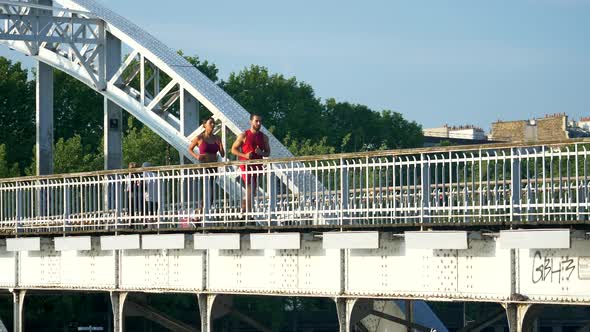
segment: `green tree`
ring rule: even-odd
[[[90,145],[83,145],[81,136],[77,134],[68,139],[60,138],[54,145],[54,158],[53,162],[55,174],[59,174],[81,172],[103,170],[104,161],[102,151],[103,149],[102,140],[97,148]],[[25,175],[31,176],[36,175],[36,166],[35,145],[32,150],[31,164],[24,170]]]
[[[262,116],[265,125],[281,142],[289,132],[291,138],[298,141],[307,139],[318,141],[325,135],[324,131],[326,127],[322,117],[322,105],[311,86],[303,82],[298,82],[295,77],[287,78],[279,74],[270,74],[267,68],[254,65],[237,73],[230,74],[228,80],[220,82],[220,86],[248,111]]]
[[[380,119],[380,114],[363,105],[355,104],[351,104],[347,102],[337,102],[335,99],[331,98],[326,100],[324,115],[330,125],[331,134],[328,140],[329,145],[341,147],[341,152],[349,152],[375,149],[380,146],[383,140]],[[344,138],[349,135],[347,139]]]
[[[22,68],[20,61],[13,63],[5,57],[0,57],[0,129],[0,143],[6,145],[6,162],[10,165],[19,162],[22,169],[28,164],[31,148],[34,144],[35,140],[35,85],[33,81],[28,80],[28,71]]]
[[[182,56],[202,73],[210,79],[211,81],[216,82],[218,81],[218,74],[219,70],[215,64],[210,62],[207,60],[202,60],[197,56],[188,56],[183,53],[180,49],[177,53]]]
[[[20,172],[18,163],[14,163],[10,167],[7,161],[7,158],[6,147],[4,144],[0,144],[0,178],[15,177],[19,176]]]
[[[82,141],[96,149],[100,144],[103,134],[104,108],[103,109],[104,97],[97,92],[71,76],[58,70],[54,70],[54,124],[55,128],[54,135],[56,143],[61,137],[66,140],[78,135],[80,136]]]
[[[123,149],[124,163],[135,162],[139,165],[146,161],[151,163],[155,166],[160,165],[178,164],[179,160],[179,153],[155,133],[145,126],[138,126],[136,120],[129,118],[128,129],[123,139]]]
[[[403,118],[402,114],[388,110],[386,110],[381,113],[380,122],[380,135],[388,149],[394,149],[407,148],[422,147],[424,139],[422,130],[422,126],[413,121],[409,121]]]
[[[331,154],[335,153],[335,148],[331,146],[327,145],[327,137],[323,137],[320,141],[314,143],[311,139],[307,139],[302,141],[298,141],[291,138],[290,133],[288,133],[283,142],[292,154],[296,156],[317,155],[324,155]]]
[[[66,173],[94,171],[103,169],[103,157],[102,152],[97,152],[91,145],[83,146],[81,137],[77,134],[68,139],[61,138],[56,142],[54,150],[54,173],[59,174]],[[102,151],[102,144],[99,144],[100,151]]]
[[[415,122],[404,119],[400,113],[389,111],[377,112],[364,105],[356,104],[351,104],[347,102],[337,102],[334,98],[326,99],[324,116],[330,125],[328,140],[328,145],[340,147],[340,152],[350,152],[383,149],[393,149],[419,147],[423,144],[422,127]]]

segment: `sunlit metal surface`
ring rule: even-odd
[[[52,6],[40,6],[33,2],[0,2],[0,23],[4,23],[4,29],[0,29],[0,42],[68,74],[91,87],[128,112],[148,127],[193,162],[198,162],[187,152],[191,138],[203,130],[201,126],[191,133],[182,133],[180,122],[185,105],[179,102],[180,95],[187,94],[199,101],[221,124],[219,130],[225,134],[226,129],[236,135],[249,128],[249,113],[214,83],[181,56],[138,26],[92,0],[54,0]],[[104,38],[108,32],[130,53],[112,75],[107,75],[105,57],[110,52]],[[271,157],[291,157],[291,153],[266,129],[262,128],[269,138]],[[298,190],[294,181],[285,174],[278,173],[279,179],[292,190]],[[223,184],[227,190],[237,192],[236,183],[224,178]],[[227,142],[227,135],[222,135],[226,151],[231,142]],[[311,182],[317,182],[308,174],[302,174]]]
[[[217,164],[213,169],[194,166],[146,169],[136,172],[123,171],[16,179],[0,182],[0,230],[17,232],[41,230],[71,232],[83,230],[112,230],[137,227],[154,229],[252,225],[265,226],[289,226],[394,225],[409,224],[448,225],[516,223],[538,222],[545,223],[588,220],[589,210],[588,192],[589,188],[590,158],[585,142],[512,147],[452,149],[440,151],[386,151],[369,154],[263,161],[263,167],[245,171],[235,167],[236,163]],[[286,174],[296,182],[299,191],[291,190],[277,179],[277,173]],[[237,181],[237,192],[227,191],[223,181]],[[244,196],[246,186],[256,186],[251,197]],[[310,174],[319,181],[315,183],[304,175]]]

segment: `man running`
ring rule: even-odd
[[[267,135],[260,131],[262,124],[262,117],[253,113],[250,117],[250,128],[238,136],[231,149],[232,154],[238,156],[240,160],[254,160],[269,156],[271,152]],[[253,191],[256,190],[258,182],[258,176],[257,172],[262,169],[262,164],[249,164],[247,165],[240,165],[242,172],[242,176],[246,189],[246,198],[242,203],[242,210],[248,212],[252,209]]]

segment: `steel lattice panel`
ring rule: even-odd
[[[13,288],[16,284],[16,268],[15,253],[6,251],[6,239],[0,239],[0,287],[7,288]]]
[[[88,251],[56,251],[53,247],[52,239],[42,238],[41,243],[41,251],[24,251],[20,253],[19,272],[19,287],[31,287],[77,289],[115,289],[115,260],[113,251],[101,251],[97,241],[93,241],[92,250]]]
[[[61,253],[53,248],[52,239],[46,238],[41,238],[41,251],[24,251],[20,252],[19,264],[18,283],[20,287],[48,287],[52,288],[61,286]],[[75,271],[78,273],[81,271]]]
[[[188,243],[186,247],[191,249],[157,249],[147,250],[143,249],[121,250],[121,289],[134,290],[163,290],[194,291],[203,289],[203,259],[204,251],[192,249],[192,241]]]
[[[81,288],[106,289],[114,289],[116,286],[116,263],[114,251],[102,251],[99,243],[98,238],[92,238],[92,250],[88,251],[84,250],[77,251],[71,250],[61,252],[61,285],[64,287]]]
[[[466,250],[406,249],[404,241],[400,239],[389,239],[382,237],[379,249],[350,249],[347,268],[348,274],[346,289],[348,294],[367,296],[405,296],[434,298],[507,299],[510,295],[510,250],[497,250],[493,239],[485,240],[471,241],[471,248]]]
[[[458,291],[461,296],[465,296],[471,299],[509,299],[510,295],[510,249],[500,249],[495,239],[487,239],[485,240],[469,240],[469,250],[458,250]]]
[[[302,241],[301,250],[250,250],[247,239],[242,238],[241,250],[211,250],[209,255],[208,276],[208,290],[223,292],[255,292],[265,294],[310,294],[337,295],[340,290],[340,265],[341,261],[340,250],[324,250],[321,246],[321,241]]]

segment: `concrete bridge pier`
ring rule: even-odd
[[[532,332],[535,324],[535,319],[541,306],[529,304],[512,303],[508,303],[503,305],[506,310],[508,324],[510,332]]]
[[[201,332],[209,332],[213,331],[213,322],[217,319],[231,313],[239,319],[245,322],[261,331],[267,331],[267,329],[254,320],[239,312],[233,310],[233,299],[234,295],[224,294],[198,294],[198,301],[201,323]]]
[[[210,314],[212,306],[211,304],[214,302],[216,295],[212,294],[198,294],[198,302],[199,310],[201,325],[201,332],[210,332],[211,330]]]
[[[339,332],[349,332],[353,331],[353,327],[369,314],[373,307],[373,300],[368,299],[346,298],[337,298],[335,299],[339,325]]]
[[[414,304],[412,300],[404,300],[404,305],[400,306],[393,300],[381,300],[362,298],[346,299],[338,298],[335,299],[340,327],[338,331],[345,332],[350,332],[354,330],[366,331],[366,332],[386,330],[393,328],[397,331],[400,327],[410,331],[429,332],[432,328],[415,322],[413,317],[414,313]]]
[[[110,295],[111,303],[113,314],[113,332],[124,332],[124,315],[123,311],[126,298],[127,298],[128,292],[111,292]]]
[[[24,315],[23,315],[25,295],[26,295],[26,290],[12,290],[13,298],[13,320],[14,332],[20,332],[24,331]]]
[[[36,99],[36,171],[37,175],[44,175],[53,174],[53,132],[54,128],[53,117],[53,67],[42,62],[37,62]]]
[[[123,123],[122,108],[110,100],[105,95],[104,100],[104,122],[103,126],[104,144],[104,170],[120,169],[123,165],[122,140],[123,135],[122,131]],[[106,76],[108,81],[115,75],[121,64],[121,41],[115,37],[110,32],[106,32]],[[119,78],[115,84],[120,84]]]

